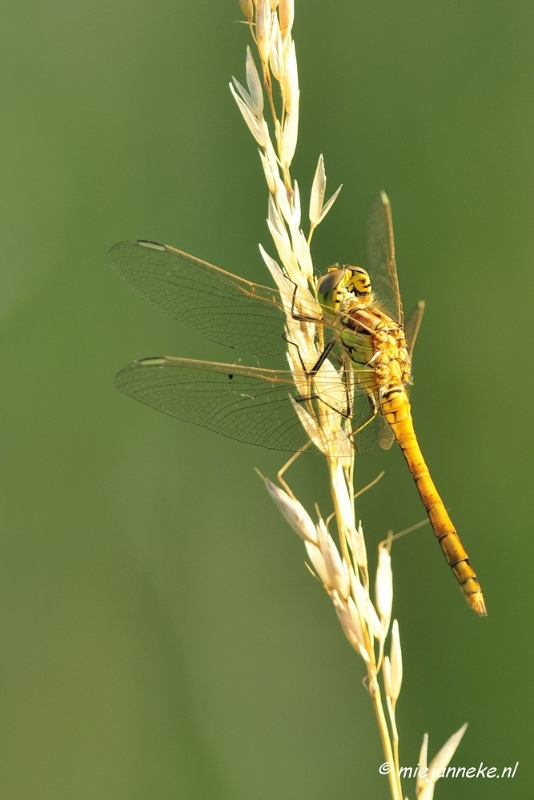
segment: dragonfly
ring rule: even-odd
[[[409,398],[412,354],[425,306],[421,301],[405,322],[397,274],[391,207],[386,192],[380,192],[372,202],[367,216],[366,239],[367,270],[357,266],[335,265],[317,280],[315,296],[281,273],[277,288],[256,284],[168,245],[142,240],[118,243],[107,254],[111,265],[136,291],[156,307],[204,337],[254,357],[285,361],[284,368],[245,365],[240,359],[230,364],[169,356],[146,358],[129,364],[117,373],[114,383],[120,391],[160,411],[240,441],[288,452],[313,452],[338,458],[362,454],[378,443],[385,450],[397,440],[412,475],[436,537],[468,603],[481,617],[487,614],[480,584],[450,517],[430,475],[414,429]],[[311,349],[302,343],[316,342]]]

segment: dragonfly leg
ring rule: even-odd
[[[347,405],[344,409],[335,406],[325,400],[320,394],[313,393],[308,395],[299,395],[294,397],[295,402],[304,404],[308,403],[312,404],[314,400],[317,403],[321,403],[332,411],[348,419],[352,416],[352,413],[347,392]],[[315,416],[312,408],[311,415]],[[357,433],[358,431],[353,432]]]
[[[308,315],[300,314],[296,312],[296,301],[298,288],[297,284],[289,279],[294,286],[293,293],[291,313],[292,318],[298,321],[308,322],[312,323],[321,324],[323,321],[323,319],[319,317],[315,317]]]
[[[297,348],[298,355],[303,369],[307,376],[314,376],[320,368],[336,344],[337,339],[334,339],[326,345],[314,366],[311,370],[306,367],[298,346],[296,343],[291,341],[284,332],[283,337],[289,346],[290,344]],[[320,326],[324,321],[321,317],[318,317],[297,313],[296,308],[296,302],[298,286],[293,282],[294,287],[293,294],[291,312],[292,319],[302,322],[312,323]],[[323,341],[322,335],[319,341]]]
[[[307,374],[312,377],[315,376],[330,353],[336,344],[336,340],[335,339],[328,343],[319,357],[316,363],[312,368]]]
[[[354,437],[367,427],[370,423],[371,424],[378,414],[378,405],[375,398],[371,393],[368,396],[371,409],[369,417],[360,425],[356,428],[350,433],[350,438]]]
[[[323,395],[313,392],[308,395],[302,395],[294,397],[295,402],[303,403],[321,403],[332,411],[349,420],[353,414],[350,396],[350,390],[346,383],[346,379],[342,378],[345,385],[345,407],[340,407],[327,401]],[[313,378],[319,370],[336,343],[335,340],[328,344],[311,371],[305,371],[308,376]],[[376,417],[377,409],[376,402],[374,404],[374,413],[372,418]],[[312,409],[311,414],[315,416]]]
[[[284,333],[283,337],[287,344],[296,347],[301,365],[305,374],[309,377],[313,377],[318,372],[322,365],[333,349],[338,340],[334,339],[328,343],[311,369],[307,368],[301,355],[300,349],[296,343],[287,338]]]

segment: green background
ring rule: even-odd
[[[231,74],[243,80],[247,33],[236,2],[171,0],[64,2],[30,2],[0,3],[1,315],[0,474],[0,796],[12,800],[205,799],[214,800],[309,800],[389,797],[386,780],[377,773],[383,758],[368,696],[361,684],[363,664],[346,643],[326,595],[303,567],[303,545],[280,517],[252,468],[274,477],[285,455],[245,446],[173,420],[119,395],[112,387],[113,373],[134,358],[162,354],[231,360],[225,349],[200,340],[142,300],[106,266],[106,252],[116,241],[140,237],[169,242],[246,277],[267,282],[257,243],[274,253],[265,223],[266,192],[254,144],[227,90]],[[499,767],[520,763],[514,782],[483,779],[439,782],[436,798],[531,798],[532,729],[532,354],[534,219],[534,5],[528,0],[325,2],[298,2],[295,29],[301,81],[301,135],[293,170],[307,199],[318,154],[324,153],[331,192],[343,181],[343,192],[314,239],[314,260],[320,270],[335,261],[363,263],[365,209],[378,188],[387,188],[393,206],[401,287],[407,309],[424,297],[428,308],[416,350],[413,408],[422,447],[483,584],[490,616],[482,621],[468,610],[426,526],[394,546],[395,606],[403,644],[405,679],[398,708],[402,764],[415,766],[423,733],[429,731],[431,756],[466,719],[471,723],[453,763]],[[423,510],[399,450],[366,455],[358,464],[357,487],[385,468],[387,476],[359,504],[373,562],[379,540],[423,519]],[[290,474],[291,485],[307,507],[331,508],[323,461],[303,457]]]

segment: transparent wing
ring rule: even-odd
[[[284,304],[292,309],[293,295],[282,296],[278,290],[250,282],[167,245],[139,240],[134,242],[122,242],[112,247],[107,256],[114,269],[141,295],[159,309],[211,340],[257,356],[276,357],[284,352],[286,343],[283,337],[285,320]],[[314,310],[310,309],[308,316],[315,318]],[[306,313],[300,300],[300,313]]]
[[[144,403],[176,418],[202,426],[233,439],[278,450],[297,451],[310,441],[298,415],[296,407],[321,417],[324,431],[341,423],[349,426],[350,432],[359,428],[369,416],[369,394],[374,384],[373,370],[358,370],[349,392],[340,391],[340,381],[332,381],[332,374],[321,378],[321,372],[297,390],[291,372],[171,357],[158,357],[135,362],[123,368],[114,379],[119,390]],[[364,452],[376,444],[379,424],[376,417],[372,424],[364,426],[356,437],[356,452]],[[336,440],[333,435],[325,439],[328,447]],[[305,452],[321,452],[313,444]],[[346,449],[338,455],[348,455]]]
[[[372,201],[368,212],[366,230],[367,269],[370,275],[373,288],[380,303],[389,314],[398,324],[403,325],[403,312],[396,269],[394,237],[390,203],[386,193],[382,191],[376,195]]]
[[[383,416],[379,413],[373,417],[369,424],[364,424],[369,415],[372,415],[372,411],[377,400],[373,404],[368,395],[366,409],[359,411],[358,417],[359,421],[359,425],[353,425],[353,429],[361,428],[353,437],[355,454],[358,455],[364,454],[375,448],[377,444],[384,450],[389,450],[395,439],[393,432],[391,428]],[[363,405],[363,398],[360,398],[358,406],[362,409]]]
[[[421,300],[410,313],[405,324],[405,333],[408,350],[410,355],[412,355],[415,343],[421,324],[425,308],[425,301]]]
[[[380,424],[379,443],[380,447],[385,450],[389,450],[392,446],[395,440],[395,435],[391,427],[382,415],[380,419]]]

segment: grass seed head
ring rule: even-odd
[[[247,84],[257,115],[262,115],[264,106],[263,87],[252,54],[250,47],[247,47],[246,64],[246,74]]]
[[[403,675],[402,656],[402,652],[400,642],[399,628],[397,620],[394,620],[392,627],[391,638],[390,658],[391,670],[390,695],[394,704],[399,696],[401,688]]]
[[[239,0],[239,4],[244,15],[249,23],[253,20],[254,9],[253,0]]]
[[[290,45],[284,51],[283,90],[284,106],[287,113],[291,113],[299,96],[299,87],[298,72],[295,45],[295,41],[291,41]]]
[[[316,528],[311,518],[300,502],[294,498],[290,497],[287,493],[265,478],[264,482],[269,493],[288,523],[299,536],[306,541],[316,544],[317,542]]]
[[[446,768],[449,764],[464,734],[467,727],[467,722],[462,727],[450,737],[444,745],[432,760],[429,766],[426,775],[421,776],[421,767],[423,767],[423,756],[425,766],[426,764],[428,740],[428,736],[426,733],[421,751],[419,775],[416,784],[416,796],[418,800],[432,800],[434,793],[435,784],[439,778],[443,776]]]
[[[379,547],[377,571],[375,585],[375,593],[376,607],[383,622],[388,628],[391,615],[393,596],[393,582],[391,564],[391,557],[386,544],[382,543]]]
[[[291,31],[294,19],[294,0],[279,0],[279,7],[278,11],[280,22],[280,28],[282,36],[285,39]]]
[[[256,29],[256,37],[258,50],[260,58],[264,65],[268,65],[271,34],[272,20],[272,16],[270,0],[257,0]]]

